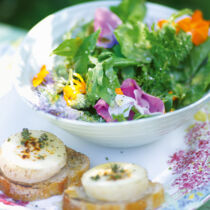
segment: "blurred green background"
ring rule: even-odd
[[[76,4],[91,1],[89,0],[0,0],[0,22],[2,22],[20,27],[22,28],[29,29],[33,26],[39,21],[48,15],[65,7]],[[205,19],[210,19],[210,0],[149,0],[152,2],[163,4],[177,9],[184,8],[201,9],[204,13]]]

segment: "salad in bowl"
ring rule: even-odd
[[[37,108],[53,115],[64,118],[92,122],[117,122],[134,120],[156,116],[171,112],[191,104],[201,98],[210,88],[210,43],[209,32],[210,22],[204,19],[201,10],[192,11],[187,9],[176,12],[167,19],[148,24],[144,19],[147,11],[144,0],[123,0],[120,4],[108,8],[102,7],[96,9],[92,20],[84,24],[82,21],[78,21],[72,29],[63,35],[63,41],[51,51],[55,59],[54,65],[50,69],[44,64],[32,80],[31,85],[40,101]]]
[[[101,145],[113,147],[131,147],[146,144],[160,139],[165,135],[188,122],[196,111],[200,109],[210,98],[209,87],[210,56],[209,21],[204,20],[201,12],[188,10],[177,11],[167,7],[152,3],[146,3],[142,0],[124,0],[122,1],[98,1],[81,4],[61,10],[47,17],[30,30],[24,39],[19,49],[17,63],[15,67],[15,82],[16,90],[24,101],[38,114],[73,134],[82,138]]]

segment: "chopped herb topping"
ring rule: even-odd
[[[105,158],[108,162],[109,158],[108,157]]]
[[[24,140],[28,140],[30,138],[31,134],[27,128],[23,128],[23,129],[21,133],[22,137]]]
[[[21,133],[22,138],[21,143],[23,145],[25,145],[26,141],[30,139],[31,138],[31,134],[27,128],[23,128],[22,132]]]
[[[9,139],[6,141],[10,142],[11,140],[11,138],[7,138]]]
[[[48,142],[48,137],[46,133],[43,133],[39,138],[38,143],[39,141],[40,147],[41,148],[42,148],[47,145],[48,145],[47,140]]]
[[[101,177],[97,174],[96,176],[92,176],[91,179],[95,181],[99,180],[100,178]]]
[[[112,166],[111,164],[111,173],[109,173],[105,172],[104,175],[105,176],[109,179],[107,180],[113,180],[122,179],[130,175],[129,174],[129,173],[118,165],[117,164],[113,164]]]
[[[114,164],[111,166],[112,172],[117,173],[120,167],[116,164]]]

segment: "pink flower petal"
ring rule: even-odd
[[[115,44],[117,43],[116,39],[113,32],[115,28],[117,28],[118,25],[122,24],[122,22],[119,17],[106,8],[98,8],[97,10],[96,8],[94,23],[94,30],[96,31],[100,29],[101,31],[97,45],[106,48],[110,48]],[[105,40],[107,41],[104,41]]]
[[[147,114],[159,112],[164,113],[165,109],[164,104],[162,100],[154,96],[148,94],[141,90],[141,89],[138,85],[135,80],[131,79],[127,79],[122,83],[121,88],[121,89],[124,95],[134,98],[140,106],[148,109],[150,111]]]
[[[111,122],[112,121],[112,117],[110,115],[108,111],[109,107],[109,105],[102,99],[100,99],[95,105],[94,107],[96,110],[98,114],[99,115],[108,122]]]

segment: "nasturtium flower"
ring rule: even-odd
[[[39,86],[43,81],[44,83],[44,81],[46,77],[49,73],[46,68],[46,65],[43,65],[41,68],[39,73],[33,78],[32,83],[34,87],[35,87]]]
[[[182,29],[183,31],[188,32],[192,34],[192,41],[195,45],[199,45],[206,41],[208,37],[210,22],[203,19],[203,15],[201,11],[200,10],[196,10],[192,16],[193,17],[187,17],[177,22],[178,28],[178,29]]]
[[[210,21],[205,20],[204,21],[202,12],[200,10],[196,10],[191,17],[187,17],[180,20],[176,23],[173,22],[173,26],[176,27],[177,34],[180,30],[184,30],[183,31],[191,34],[192,36],[192,43],[196,45],[197,46],[203,43],[207,40],[209,31],[210,23]],[[164,24],[168,23],[168,21],[166,20],[160,20],[158,23],[159,28],[162,28]]]
[[[110,48],[114,46],[117,42],[117,41],[114,34],[114,29],[116,29],[118,25],[122,24],[122,22],[120,18],[109,10],[110,9],[104,8],[99,8],[97,9],[96,9],[94,21],[94,31],[100,30],[100,33],[97,45],[98,46],[106,48]]]

